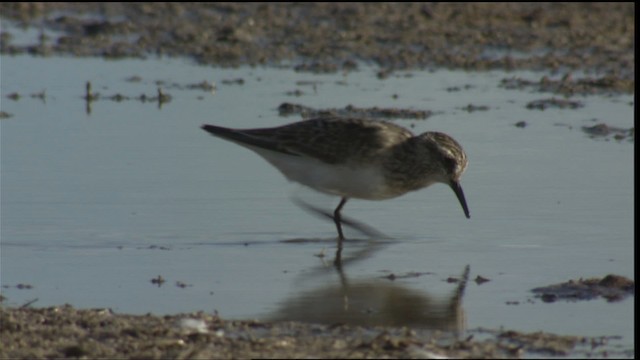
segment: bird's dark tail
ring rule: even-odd
[[[266,136],[260,136],[262,135],[255,132],[261,129],[245,130],[240,130],[227,128],[208,124],[203,124],[201,128],[213,135],[236,143],[240,145],[260,148],[290,155],[299,155],[289,151],[288,149],[273,139]]]

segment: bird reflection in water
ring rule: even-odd
[[[281,303],[276,311],[267,317],[269,321],[295,321],[333,325],[384,326],[417,328],[427,330],[441,330],[449,333],[456,338],[460,337],[465,329],[465,319],[462,303],[462,299],[469,275],[469,265],[466,266],[453,291],[443,295],[434,294],[405,285],[397,278],[393,281],[388,278],[379,277],[370,279],[352,281],[348,279],[345,269],[350,267],[353,263],[363,260],[386,246],[385,242],[370,240],[366,247],[355,252],[349,251],[350,256],[343,259],[339,250],[333,266],[325,266],[306,273],[299,279],[300,287],[321,283],[318,287],[296,293]],[[332,277],[328,283],[326,277]],[[334,279],[337,272],[338,278]]]

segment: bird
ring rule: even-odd
[[[345,238],[342,229],[341,211],[349,199],[382,200],[393,198],[424,188],[436,183],[444,183],[453,190],[467,219],[471,217],[460,180],[468,165],[467,155],[460,144],[450,136],[441,132],[429,131],[415,136],[410,130],[390,122],[358,117],[334,117],[330,116],[309,119],[275,127],[266,128],[236,129],[207,124],[201,125],[202,129],[214,136],[236,143],[255,152],[280,171],[288,180],[302,184],[319,192],[340,197],[340,201],[332,215],[338,234],[338,248],[342,249],[342,242]]]

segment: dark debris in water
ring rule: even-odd
[[[388,275],[381,277],[392,281],[399,279],[416,278],[425,275],[434,275],[434,273],[430,272],[417,272],[413,271],[408,273],[400,274],[396,275],[395,273],[391,273]]]
[[[634,127],[627,129],[615,127],[604,123],[600,123],[590,126],[582,126],[581,130],[592,139],[608,141],[613,139],[619,142],[626,141],[633,143],[635,140],[635,129]],[[574,130],[574,126],[566,123],[556,123],[553,125],[560,127],[564,127],[570,130]],[[591,121],[597,122],[597,119],[592,119]]]
[[[521,90],[529,88],[542,92],[549,92],[566,96],[579,95],[598,95],[603,94],[634,93],[634,80],[607,75],[595,78],[593,77],[574,79],[572,75],[569,73],[559,80],[553,80],[546,76],[541,77],[539,81],[533,81],[517,77],[505,78],[501,80],[500,86],[507,89],[514,89]]]
[[[352,105],[349,105],[341,109],[336,108],[324,109],[316,109],[302,105],[289,103],[282,103],[278,108],[280,116],[300,115],[304,118],[322,117],[327,116],[350,117],[365,117],[377,119],[426,119],[433,114],[431,111],[425,110],[400,109],[396,108],[381,108],[377,107],[363,108],[359,108]]]
[[[172,100],[172,96],[162,91],[158,86],[156,96],[153,95],[141,94],[137,96],[130,96],[117,93],[110,95],[104,95],[98,92],[93,91],[91,82],[87,82],[85,88],[85,94],[82,98],[89,103],[100,100],[110,100],[115,102],[119,102],[132,100],[136,100],[142,103],[148,103],[146,102],[157,103],[161,108],[161,105],[169,102]]]
[[[235,78],[231,79],[226,79],[222,80],[222,84],[229,85],[244,85],[245,81],[243,78]]]
[[[477,285],[480,285],[487,282],[491,281],[491,280],[480,275],[476,275],[478,276],[472,281],[476,282]]]
[[[150,282],[153,284],[158,286],[159,287],[163,285],[166,281],[161,275],[159,275],[156,277],[151,279]]]
[[[597,278],[573,280],[569,280],[568,282],[535,288],[531,290],[536,296],[544,301],[549,303],[561,300],[570,301],[592,300],[601,297],[606,299],[610,302],[619,301],[635,293],[635,285],[634,281],[622,276],[616,275],[608,275],[601,279]]]
[[[479,105],[469,104],[466,106],[459,109],[466,111],[470,113],[477,111],[487,111],[490,109],[489,106],[483,105]]]
[[[616,140],[621,141],[627,139],[634,141],[635,136],[635,132],[634,128],[626,129],[616,127],[608,125],[604,123],[600,123],[592,126],[582,126],[583,133],[584,132],[592,138],[603,138],[607,139],[612,136]]]
[[[41,91],[36,93],[33,93],[28,96],[33,99],[37,99],[41,101],[46,103],[46,98],[47,98],[45,89]],[[16,92],[8,93],[5,97],[11,100],[16,101],[20,100],[20,99],[24,96]]]
[[[8,285],[2,285],[2,288],[8,289],[11,288],[15,288],[21,290],[28,290],[33,289],[33,286],[29,284],[19,283],[14,286]]]
[[[550,98],[548,99],[544,99],[532,101],[527,104],[525,108],[529,109],[546,110],[547,108],[574,109],[584,107],[584,104],[582,102],[565,99]]]
[[[192,287],[194,285],[186,283],[182,281],[176,281],[175,285],[177,286],[175,287],[183,288],[183,289],[188,287]]]

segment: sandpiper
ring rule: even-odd
[[[278,169],[288,180],[300,183],[320,192],[342,197],[332,215],[338,232],[338,248],[342,247],[343,235],[340,212],[349,198],[373,200],[380,200],[393,198],[438,182],[449,185],[458,198],[466,217],[470,217],[465,197],[459,181],[468,164],[467,157],[461,146],[451,136],[438,132],[427,132],[416,136],[403,127],[388,122],[359,118],[324,117],[306,120],[278,127],[251,129],[233,129],[211,125],[203,125],[202,129],[214,135],[251,149]]]

